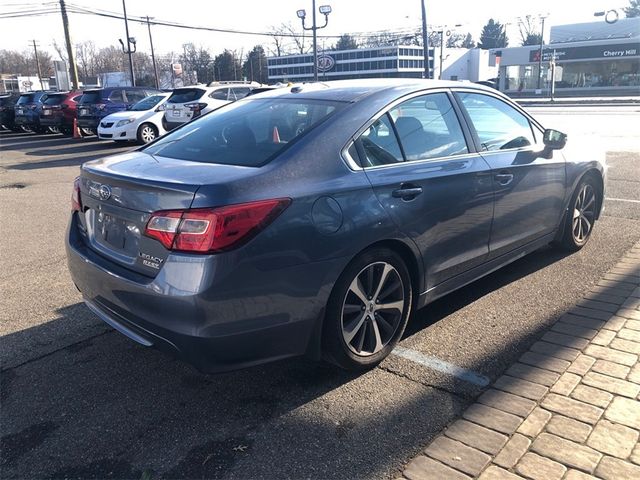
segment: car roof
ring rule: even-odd
[[[481,91],[492,91],[492,89],[477,84],[455,81],[395,78],[393,79],[364,79],[342,80],[296,84],[290,87],[278,88],[261,93],[260,98],[294,96],[309,99],[328,100],[348,102],[355,102],[375,94],[382,94],[386,93],[397,96],[426,89],[445,88],[469,88]]]

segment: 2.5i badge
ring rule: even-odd
[[[142,260],[143,265],[154,269],[159,270],[162,263],[163,263],[164,259],[144,253],[140,252],[139,256]]]

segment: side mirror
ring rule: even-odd
[[[545,129],[543,136],[543,142],[545,146],[552,150],[558,150],[562,149],[566,146],[567,140],[567,135],[559,131],[552,129]]]
[[[165,111],[166,109],[165,105],[163,104],[159,105],[155,110],[157,112]]]

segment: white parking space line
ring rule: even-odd
[[[395,355],[419,364],[430,369],[447,374],[472,384],[482,387],[489,385],[490,381],[487,377],[473,371],[462,368],[447,362],[431,356],[425,355],[415,350],[406,348],[397,345],[391,353]]]
[[[605,200],[623,202],[636,203],[640,204],[640,200],[624,199],[619,198],[605,197]]]

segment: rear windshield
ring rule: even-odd
[[[25,95],[21,95],[17,102],[17,104],[26,104],[34,102],[35,96],[34,94],[23,94]]]
[[[295,141],[343,106],[345,103],[302,99],[285,99],[281,98],[265,99],[255,98],[251,100],[235,102],[219,109],[165,136],[158,142],[144,149],[147,153],[178,159],[208,163],[257,167],[266,163]]]
[[[145,98],[132,106],[130,110],[133,111],[144,111],[149,110],[155,107],[164,97],[164,95],[154,95]]]
[[[194,101],[200,98],[205,92],[205,90],[194,88],[188,89],[176,89],[173,93],[168,100],[168,103],[182,103]]]
[[[96,91],[88,91],[83,94],[81,100],[80,98],[80,103],[97,103],[101,100],[103,91],[98,90]]]
[[[59,95],[49,95],[43,103],[45,105],[57,105],[62,104],[66,97],[66,94],[61,94]]]

